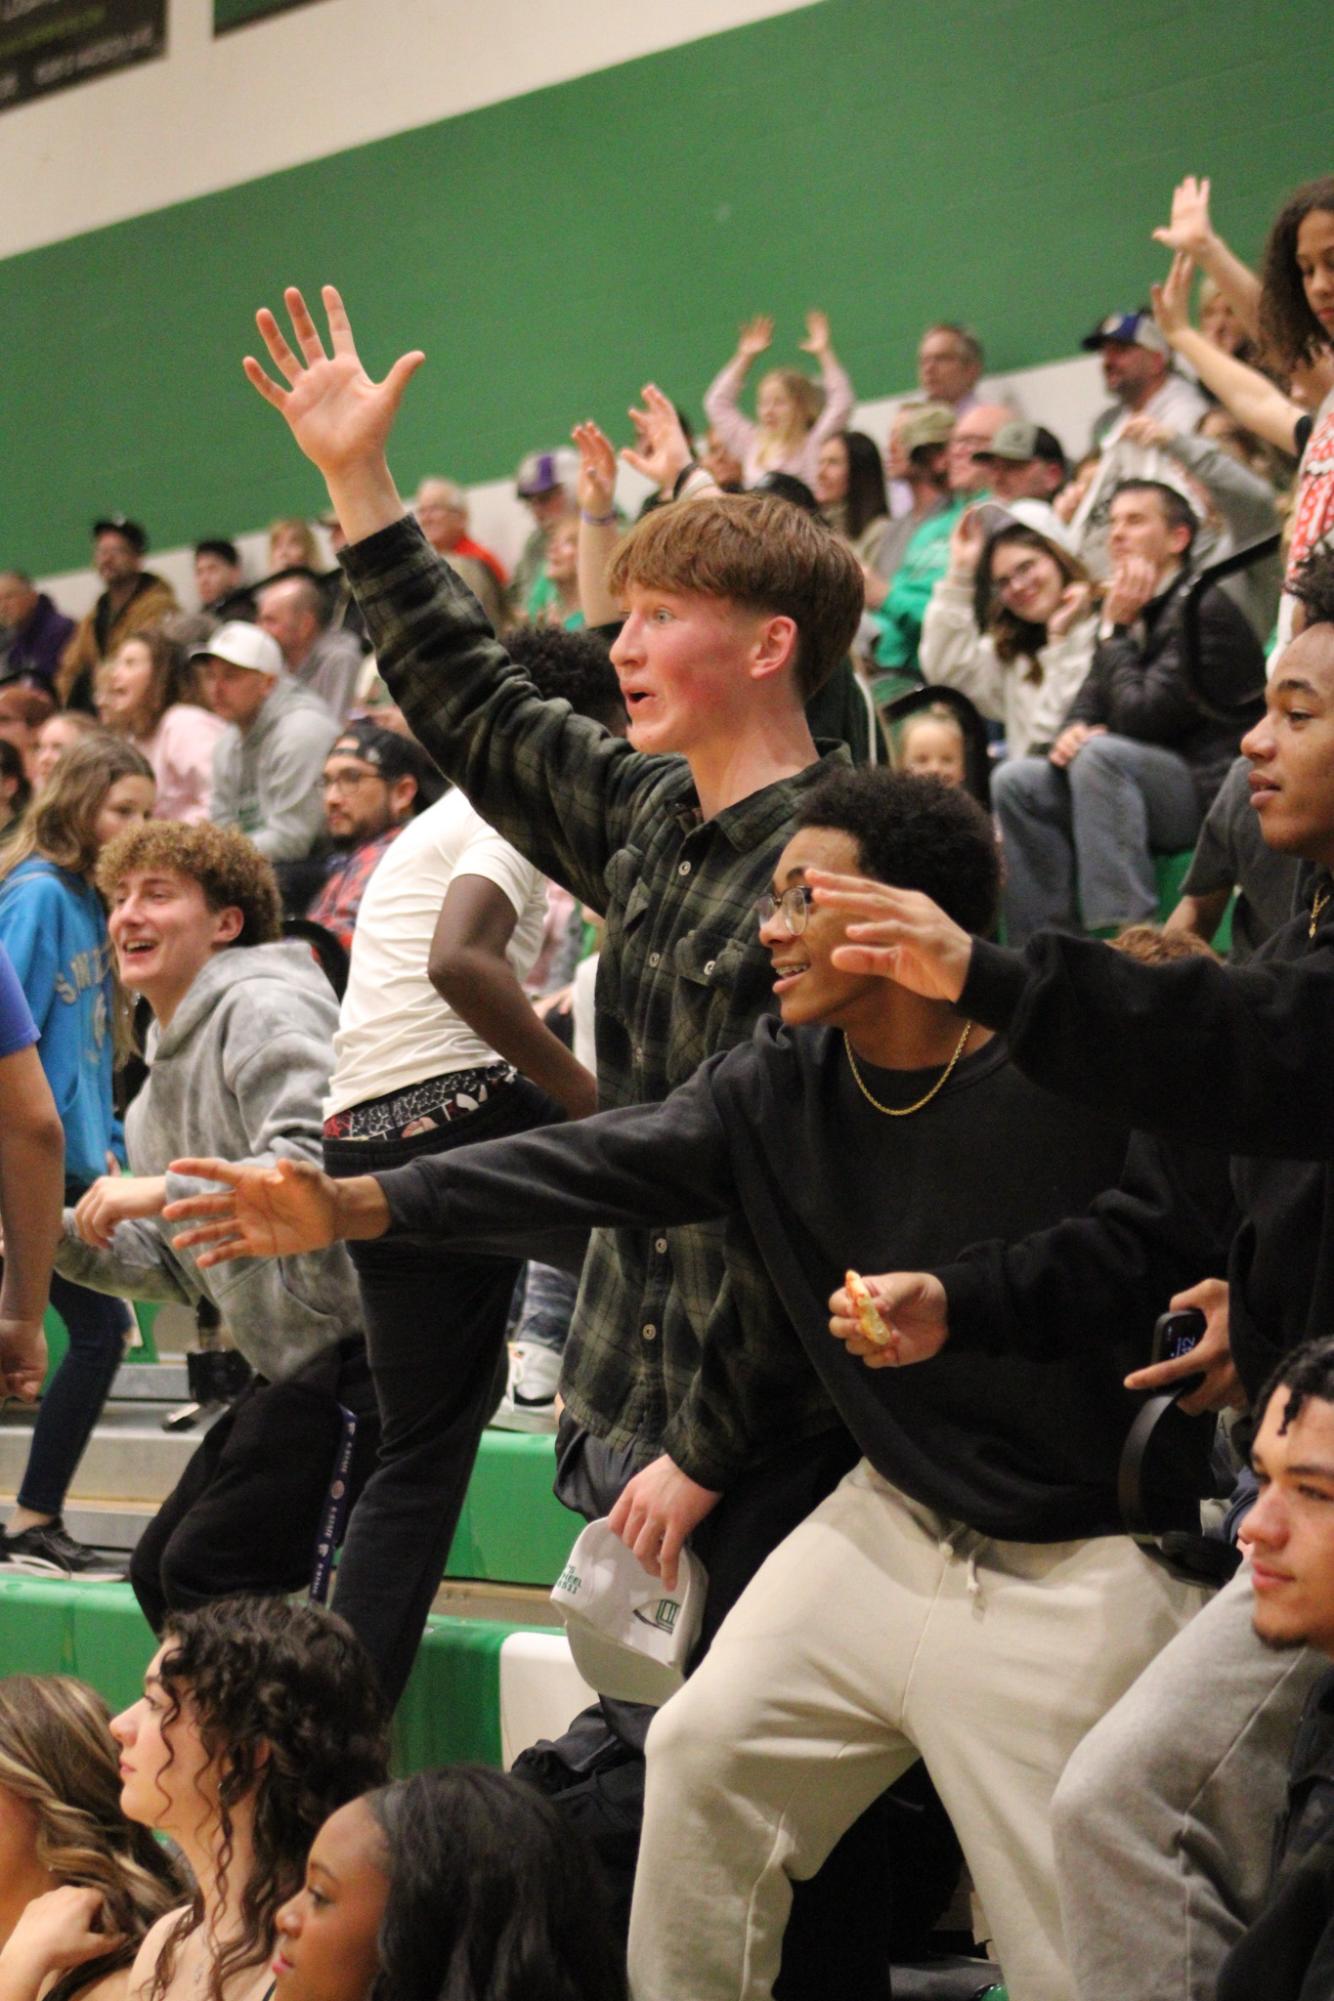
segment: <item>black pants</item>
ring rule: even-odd
[[[369,1356],[382,1422],[378,1461],[350,1521],[338,1574],[336,1606],[371,1653],[385,1699],[392,1707],[402,1694],[444,1569],[483,1431],[504,1388],[505,1330],[519,1266],[517,1260],[463,1253],[416,1239],[394,1238],[349,1245],[360,1285]],[[415,1159],[552,1122],[563,1114],[545,1094],[520,1077],[467,1116],[406,1140],[325,1140],[325,1171],[338,1178],[383,1171]]]
[[[139,1605],[156,1632],[170,1610],[185,1610],[234,1593],[290,1593],[310,1583],[317,1534],[342,1434],[341,1403],[358,1418],[357,1439],[350,1485],[354,1496],[366,1480],[378,1440],[378,1420],[361,1337],[349,1337],[307,1366],[297,1377],[276,1385],[258,1378],[212,1426],[145,1532],[131,1558],[130,1579]]]

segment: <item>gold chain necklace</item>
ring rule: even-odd
[[[851,1042],[846,1031],[842,1035],[853,1078],[862,1094],[875,1109],[886,1116],[900,1118],[910,1116],[922,1110],[944,1087],[963,1054],[965,1046],[974,1026],[971,1021],[965,1023],[959,1039],[948,1062],[937,1080],[915,1104],[899,1108],[891,1107],[882,1103],[872,1094],[860,1073]]]
[[[1317,926],[1320,917],[1333,892],[1329,886],[1317,890],[1314,894],[1308,930],[1308,937],[1315,938]]]

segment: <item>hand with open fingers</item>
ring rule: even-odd
[[[974,576],[987,540],[982,521],[981,510],[975,507],[967,507],[960,515],[950,535],[948,566],[951,579],[956,582],[969,582]]]
[[[714,1508],[722,1495],[693,1481],[664,1453],[630,1480],[607,1519],[611,1529],[631,1550],[650,1575],[660,1576],[669,1591],[676,1588],[680,1552],[689,1535]]]
[[[16,1988],[24,1978],[35,1980],[34,1994],[49,1976],[61,1973],[116,1950],[124,1942],[121,1936],[98,1926],[107,1914],[102,1890],[62,1884],[28,1901],[0,1954],[0,1966],[15,1977]]]
[[[1047,620],[1047,635],[1049,640],[1063,638],[1069,633],[1073,626],[1086,616],[1092,605],[1092,585],[1087,582],[1075,581],[1066,586],[1062,592],[1056,609]]]
[[[854,1296],[846,1284],[831,1294],[829,1332],[871,1368],[907,1366],[931,1359],[946,1343],[949,1333],[946,1295],[940,1281],[927,1272],[866,1275],[862,1281],[888,1333],[888,1340],[879,1340],[865,1330]]]
[[[48,1356],[44,1327],[41,1319],[22,1318],[0,1313],[0,1398],[8,1396],[29,1404],[37,1399],[46,1375]]]
[[[742,326],[738,341],[737,354],[749,362],[768,349],[773,338],[774,323],[772,315],[755,315]]]
[[[846,971],[868,973],[891,979],[926,998],[956,1001],[965,983],[973,945],[972,937],[920,892],[897,889],[875,880],[811,868],[805,874],[816,905],[834,910],[845,919],[846,943],[833,948],[832,963]]]
[[[160,1215],[166,1199],[166,1179],[160,1176],[136,1176],[117,1173],[100,1177],[90,1185],[74,1209],[74,1227],[81,1240],[94,1248],[108,1249],[118,1224],[126,1220],[151,1218]]]
[[[256,391],[285,418],[301,451],[330,479],[352,466],[382,461],[388,437],[409,379],[426,358],[420,350],[401,355],[381,382],[373,381],[360,360],[344,305],[336,288],[325,285],[321,294],[327,318],[331,354],[327,352],[308,306],[297,287],[283,293],[299,355],[288,342],[274,314],[266,307],[257,312],[256,323],[272,362],[289,387],[282,389],[253,356],[245,356],[243,370]]]
[[[1105,726],[1076,722],[1068,725],[1057,737],[1048,754],[1048,760],[1055,768],[1062,769],[1070,765],[1083,747],[1093,736],[1106,733]]]
[[[583,514],[600,519],[613,513],[617,469],[614,449],[610,441],[595,422],[590,420],[573,427],[572,438],[578,450],[577,501]]]
[[[621,455],[627,464],[657,484],[662,493],[670,495],[680,473],[690,461],[690,452],[675,407],[656,385],[649,383],[641,391],[644,408],[632,407],[628,413],[636,433],[636,446],[624,448]]]
[[[337,1240],[338,1184],[310,1162],[283,1159],[270,1166],[238,1165],[214,1157],[173,1161],[170,1171],[224,1184],[220,1192],[191,1195],[166,1206],[162,1218],[169,1223],[188,1221],[192,1227],[173,1235],[176,1247],[196,1249],[196,1261],[202,1269],[241,1258],[269,1258],[299,1255],[326,1248]]]
[[[1152,239],[1176,252],[1183,252],[1195,258],[1202,258],[1214,243],[1214,235],[1210,215],[1210,178],[1187,175],[1177,185],[1173,193],[1169,224],[1153,229]]]
[[[819,310],[811,310],[806,313],[806,338],[799,343],[800,350],[821,358],[829,351],[831,344],[830,326],[827,314]]]
[[[1248,1401],[1232,1360],[1229,1339],[1229,1293],[1225,1280],[1209,1278],[1174,1296],[1168,1304],[1173,1311],[1195,1308],[1204,1313],[1206,1325],[1202,1338],[1187,1354],[1137,1370],[1125,1378],[1126,1389],[1155,1393],[1166,1391],[1185,1378],[1203,1375],[1204,1381],[1196,1391],[1181,1400],[1179,1408],[1189,1416],[1231,1408],[1245,1409]]]
[[[1179,251],[1174,255],[1167,278],[1160,284],[1154,283],[1150,289],[1152,306],[1155,323],[1170,345],[1175,345],[1179,335],[1190,329],[1190,290],[1195,267],[1193,259],[1186,253]]]

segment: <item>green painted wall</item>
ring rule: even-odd
[[[915,334],[927,315],[968,317],[986,334],[991,364],[1001,371],[1067,355],[1101,310],[1141,298],[1161,259],[1146,239],[1181,171],[1211,171],[1219,217],[1243,253],[1254,254],[1281,191],[1328,168],[1328,0],[925,0],[826,0],[823,5],[688,46],[0,263],[5,415],[0,440],[0,558],[43,572],[84,562],[90,515],[112,506],[144,515],[160,545],[251,526],[317,502],[319,485],[239,374],[256,304],[278,301],[283,282],[340,282],[373,369],[414,343],[429,353],[401,421],[393,460],[403,483],[434,466],[470,481],[503,475],[526,447],[556,441],[576,418],[595,413],[613,425],[646,374],[694,405],[744,313],[768,307],[794,346],[805,306],[824,304],[861,395],[883,394],[911,379]]]

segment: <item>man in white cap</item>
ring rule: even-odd
[[[1080,342],[1083,350],[1100,353],[1105,384],[1115,401],[1096,418],[1093,428],[1093,448],[1101,451],[1114,441],[1126,421],[1135,414],[1150,417],[1173,431],[1191,433],[1209,405],[1198,387],[1173,371],[1171,349],[1148,311],[1139,311],[1109,314]]]
[[[338,734],[338,724],[323,701],[287,675],[277,641],[253,624],[235,621],[225,624],[191,655],[201,661],[206,696],[216,713],[230,726],[215,747],[211,819],[244,832],[260,852],[277,865],[307,858],[324,832],[322,777],[324,761]]]

